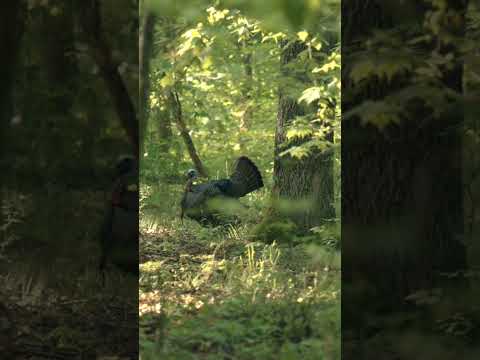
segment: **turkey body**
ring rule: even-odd
[[[138,218],[139,202],[138,179],[138,167],[135,161],[130,162],[127,167],[124,160],[123,167],[117,166],[118,175],[113,187],[112,196],[107,207],[106,215],[101,230],[101,252],[99,268],[103,274],[108,263],[112,263],[120,269],[124,271],[138,276],[139,272],[138,263]]]
[[[193,183],[196,178],[196,174],[193,170],[189,171],[188,179],[181,202],[181,217],[186,216],[205,225],[217,225],[223,223],[226,217],[234,217],[239,210],[241,205],[238,199],[264,186],[261,174],[256,166],[249,158],[242,156],[236,162],[230,178],[226,179],[215,180],[198,184]]]

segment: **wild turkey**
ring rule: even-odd
[[[242,156],[235,163],[233,172],[229,179],[224,179],[211,181],[199,184],[193,184],[197,177],[197,171],[191,168],[187,173],[187,181],[181,203],[181,219],[186,216],[203,224],[218,224],[222,222],[222,216],[229,212],[228,208],[234,207],[238,208],[239,203],[238,199],[264,186],[261,174],[255,164],[249,158]]]
[[[134,157],[130,155],[121,155],[117,160],[117,162],[115,167],[116,173],[116,177],[121,177],[121,176],[130,172],[137,167],[137,163],[135,157]]]
[[[117,164],[116,168],[117,172],[117,177],[113,187],[112,195],[107,208],[107,213],[101,231],[101,254],[99,267],[103,277],[107,263],[111,262],[123,271],[137,275],[139,274],[138,261],[138,212],[139,208],[138,169],[137,161],[133,158],[122,158]]]

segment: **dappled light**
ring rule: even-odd
[[[311,24],[307,16],[303,25],[293,18],[271,27],[269,13],[257,18],[235,8],[208,6],[191,8],[188,3],[178,16],[162,16],[179,10],[151,1],[152,8],[144,7],[144,41],[151,40],[153,46],[144,82],[144,132],[140,179],[140,279],[139,288],[140,350],[142,359],[319,359],[337,359],[340,355],[340,167],[339,156],[340,134],[340,65],[337,3],[325,4],[325,9],[314,9],[330,20],[328,29]],[[287,18],[291,15],[281,5],[271,10]],[[148,28],[148,18],[156,21]]]

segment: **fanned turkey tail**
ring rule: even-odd
[[[249,193],[261,188],[264,186],[261,174],[257,167],[248,157],[242,156],[236,161],[232,175],[230,176],[230,180],[232,184],[231,192],[233,196],[238,197],[243,197]]]

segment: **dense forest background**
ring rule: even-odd
[[[99,280],[100,228],[105,216],[117,158],[124,153],[136,154],[138,147],[138,122],[136,112],[138,88],[138,2],[129,0],[93,1],[3,1],[0,6],[0,52],[2,88],[0,97],[1,151],[0,168],[2,205],[0,235],[0,315],[1,319],[0,352],[3,358],[92,358],[110,354],[134,356],[138,350],[137,279],[112,272],[104,288]]]
[[[141,119],[140,202],[140,343],[142,356],[146,359],[210,358],[261,359],[338,358],[340,353],[340,242],[340,73],[339,2],[333,1],[318,5],[262,4],[272,9],[271,14],[255,7],[253,2],[246,5],[226,2],[212,6],[206,2],[179,7],[163,2],[145,1],[141,11],[142,24],[140,39],[142,115]],[[235,160],[241,156],[248,156],[260,170],[265,186],[241,199],[242,206],[225,209],[237,217],[238,223],[205,228],[191,219],[180,220],[180,202],[185,187],[187,170],[194,167],[201,176],[198,183],[229,177]]]

